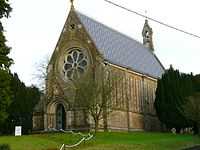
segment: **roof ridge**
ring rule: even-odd
[[[107,28],[123,36],[129,39],[129,40],[133,40],[137,42],[137,43],[141,45],[145,48],[147,49],[142,43],[128,35],[119,31],[118,30],[111,27],[107,25],[105,25],[105,24],[98,21],[93,18],[86,15],[76,10],[74,11],[77,12],[77,13],[86,17],[97,23],[102,25]]]

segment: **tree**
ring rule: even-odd
[[[12,59],[9,58],[8,55],[10,52],[10,46],[9,48],[6,44],[6,39],[3,33],[4,31],[2,23],[2,18],[8,18],[11,11],[11,8],[9,4],[8,5],[8,0],[1,0],[0,3],[0,125],[4,122],[8,115],[6,111],[7,108],[11,102],[12,94],[9,86],[10,84],[10,77],[9,68],[12,63]]]
[[[87,73],[78,79],[73,81],[76,93],[75,99],[75,103],[78,107],[88,111],[89,114],[93,119],[95,126],[95,132],[99,131],[98,130],[99,122],[102,119],[104,119],[104,128],[106,131],[107,125],[107,115],[113,110],[111,109],[112,99],[113,84],[114,79],[109,70],[107,70],[103,67],[99,67],[95,72],[92,68],[89,69]]]
[[[19,125],[23,127],[23,133],[28,133],[32,128],[32,117],[33,109],[40,99],[40,94],[39,89],[33,86],[29,87],[26,87],[24,83],[19,79],[17,74],[16,73],[11,76],[11,80],[10,85],[13,96],[10,104],[7,108],[6,111],[8,115],[8,116],[4,124],[1,125],[1,129],[0,129],[2,133],[9,134],[13,132],[16,125]]]
[[[178,70],[174,70],[171,65],[169,71],[168,69],[159,81],[158,79],[158,84],[156,92],[155,107],[157,114],[161,122],[165,124],[168,128],[176,128],[178,132],[179,132],[181,128],[184,128],[189,126],[190,125],[190,121],[182,114],[183,108],[183,106],[186,102],[186,97],[187,97],[192,94],[193,90],[192,77],[192,75],[183,74],[180,74]]]
[[[188,97],[187,100],[187,101],[183,107],[183,114],[188,120],[192,120],[197,126],[199,134],[198,132],[199,135],[200,133],[200,93],[194,93],[193,95]]]
[[[200,92],[200,74],[197,75],[196,74],[193,78],[193,80],[194,88],[195,92]]]
[[[8,0],[1,0],[0,3],[0,69],[4,69],[4,70],[9,68],[12,63],[12,59],[9,58],[8,55],[10,52],[10,46],[9,48],[6,44],[6,40],[5,37],[3,33],[4,31],[3,26],[1,20],[1,19],[5,17],[8,18],[11,11],[12,10],[9,4],[8,5]]]
[[[49,62],[49,56],[47,56],[38,63],[37,62],[35,69],[36,67],[35,73],[33,75],[37,82],[37,85],[44,94],[45,90],[45,84],[47,77],[47,70]]]
[[[13,127],[15,125],[23,125],[24,127],[24,131],[27,132],[26,130],[31,128],[32,123],[32,119],[31,119],[34,106],[40,98],[40,94],[39,90],[35,87],[26,87],[24,83],[20,81],[17,75],[17,74],[12,75],[10,72],[9,68],[13,62],[13,60],[8,56],[10,52],[11,48],[6,45],[6,39],[4,35],[4,29],[2,23],[2,18],[8,18],[11,11],[12,10],[9,4],[9,0],[0,0],[0,132],[7,132],[11,131],[9,127]]]
[[[41,94],[39,89],[33,85],[29,87],[26,87],[26,93],[25,97],[26,95],[24,102],[24,111],[23,109],[21,115],[23,119],[22,124],[24,128],[24,133],[29,133],[32,129],[32,115],[34,111],[35,106],[37,105],[40,100]]]
[[[8,116],[7,109],[11,102],[11,98],[12,92],[11,92],[9,84],[10,84],[10,74],[6,71],[0,69],[0,126],[3,123]]]
[[[10,119],[14,121],[15,123],[15,125],[19,125],[23,126],[23,131],[24,133],[28,133],[29,132],[27,131],[32,129],[32,116],[33,110],[36,104],[39,102],[40,98],[40,94],[39,89],[33,86],[29,87],[26,87],[24,83],[20,81],[17,74],[14,74],[12,80],[12,85],[11,85],[14,96],[13,101],[9,108]]]

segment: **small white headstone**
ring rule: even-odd
[[[21,133],[22,130],[22,127],[20,126],[15,126],[15,136],[21,136],[22,135],[22,131]]]
[[[173,134],[176,134],[176,129],[174,128],[172,128],[171,131]]]

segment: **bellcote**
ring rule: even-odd
[[[153,40],[152,38],[153,34],[152,28],[149,26],[148,21],[146,18],[145,23],[142,31],[143,41],[143,45],[153,51],[154,51]]]

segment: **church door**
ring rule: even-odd
[[[56,127],[58,130],[61,129],[65,129],[66,125],[66,115],[65,110],[62,104],[60,104],[57,106],[56,113]]]

